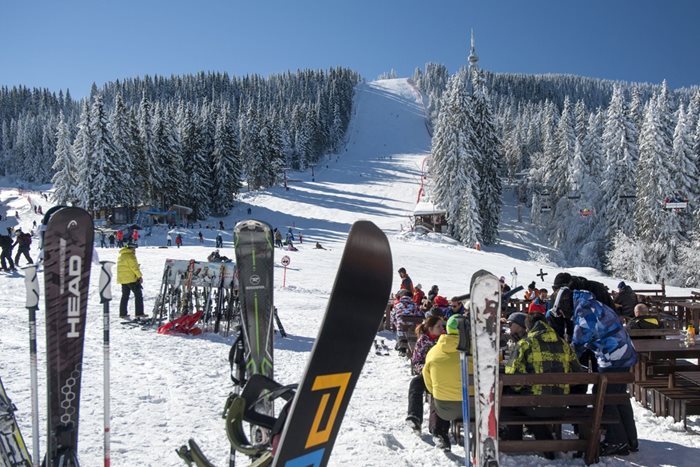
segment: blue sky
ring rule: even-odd
[[[537,73],[567,73],[593,77],[657,83],[666,78],[672,88],[700,84],[700,26],[700,0],[653,1],[649,0],[319,0],[89,0],[55,1],[41,0],[8,0],[0,3],[0,85],[23,85],[54,90],[70,88],[73,97],[88,95],[92,81],[99,85],[119,78],[158,74],[164,75],[223,70],[235,75],[255,73],[266,75],[304,68],[350,67],[370,80],[393,68],[401,76],[409,76],[427,62],[443,63],[452,73],[467,61],[469,29],[474,28],[481,67],[498,72]]]

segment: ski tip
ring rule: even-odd
[[[352,254],[356,265],[362,268],[362,274],[369,274],[368,280],[372,279],[387,283],[387,288],[390,289],[391,283],[393,265],[390,245],[388,239],[384,233],[380,228],[370,221],[361,220],[355,222],[352,226],[349,233],[343,256]],[[387,297],[391,290],[386,290]]]
[[[471,286],[480,278],[486,276],[491,276],[495,279],[497,280],[496,276],[494,275],[490,272],[486,270],[482,269],[481,269],[477,271],[472,275],[470,286],[470,290],[471,290]]]

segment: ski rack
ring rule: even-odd
[[[203,314],[204,330],[227,334],[231,328],[231,321],[235,320],[238,315],[238,283],[235,263],[229,262],[216,263],[191,260],[184,260],[166,259],[159,293],[156,298],[151,325],[155,326],[191,313],[202,310]],[[226,322],[226,326],[222,326],[222,320]]]

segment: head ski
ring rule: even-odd
[[[45,465],[61,465],[69,467],[78,465],[77,454],[79,411],[84,335],[88,292],[94,235],[92,218],[83,208],[67,207],[55,212],[48,222],[44,238],[44,265],[47,355],[47,409],[48,429]]]

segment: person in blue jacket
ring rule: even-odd
[[[637,361],[637,354],[630,337],[615,311],[594,298],[591,292],[583,290],[573,290],[574,312],[574,330],[572,338],[572,344],[578,356],[588,349],[595,354],[599,372],[629,372]],[[616,412],[622,423],[608,424],[606,428],[606,439],[601,445],[601,455],[625,455],[632,451],[638,451],[638,437],[630,400],[626,399],[624,404],[605,406],[606,411]],[[627,390],[626,384],[608,384],[606,392],[612,394],[624,394]]]

